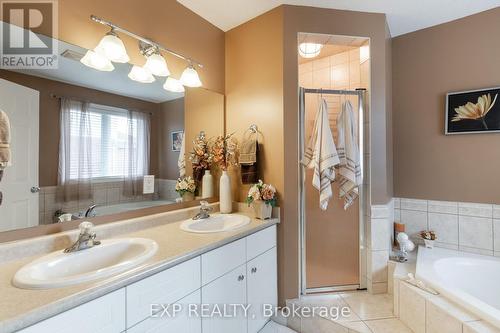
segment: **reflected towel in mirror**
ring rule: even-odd
[[[9,119],[7,115],[4,111],[0,110],[0,169],[3,169],[11,165],[11,151],[10,147],[11,137],[10,131],[11,133],[10,123]]]

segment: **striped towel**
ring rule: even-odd
[[[312,185],[320,192],[320,207],[323,211],[327,209],[329,200],[332,196],[332,183],[335,179],[335,168],[340,162],[329,123],[327,105],[326,101],[322,98],[316,117],[313,132],[301,163],[307,167],[314,170]]]
[[[4,111],[0,110],[0,170],[4,170],[7,166],[11,166],[11,150],[10,145],[11,135],[10,131],[11,131],[9,119],[7,115]]]
[[[342,105],[342,109],[338,116],[337,122],[338,130],[338,152],[340,160],[338,171],[340,178],[339,184],[340,192],[340,198],[344,198],[344,209],[347,209],[355,201],[358,196],[358,187],[362,182],[359,151],[357,141],[353,108],[349,100]]]

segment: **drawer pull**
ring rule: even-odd
[[[252,267],[254,268],[251,268],[251,273],[256,273],[257,272],[257,268],[256,267]]]
[[[244,275],[239,275],[238,277],[238,281],[243,281],[244,279]]]

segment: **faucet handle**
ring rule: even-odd
[[[80,234],[90,234],[93,228],[94,228],[94,224],[90,222],[86,221],[79,224]]]
[[[210,211],[213,209],[208,205],[210,204],[206,201],[200,201],[200,205],[201,205],[200,209],[204,211]]]

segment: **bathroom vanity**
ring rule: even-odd
[[[251,219],[249,224],[232,231],[205,234],[189,233],[180,229],[181,222],[171,222],[119,236],[151,238],[158,243],[158,252],[145,265],[107,280],[79,286],[42,290],[28,290],[2,285],[1,292],[11,299],[19,297],[21,303],[26,304],[25,298],[47,297],[45,306],[30,309],[26,308],[26,313],[18,313],[12,318],[0,317],[0,332],[13,332],[32,333],[47,332],[66,332],[70,324],[72,333],[169,332],[207,332],[211,333],[258,332],[269,319],[263,315],[262,304],[277,305],[277,293],[276,219],[261,221]],[[214,314],[216,304],[222,311],[225,303],[225,318]],[[6,270],[10,271],[27,262],[22,260]],[[249,305],[248,314],[244,315],[242,305]],[[163,221],[158,217],[150,217],[155,221]],[[234,316],[232,305],[238,310]],[[180,215],[176,212],[169,215]]]

